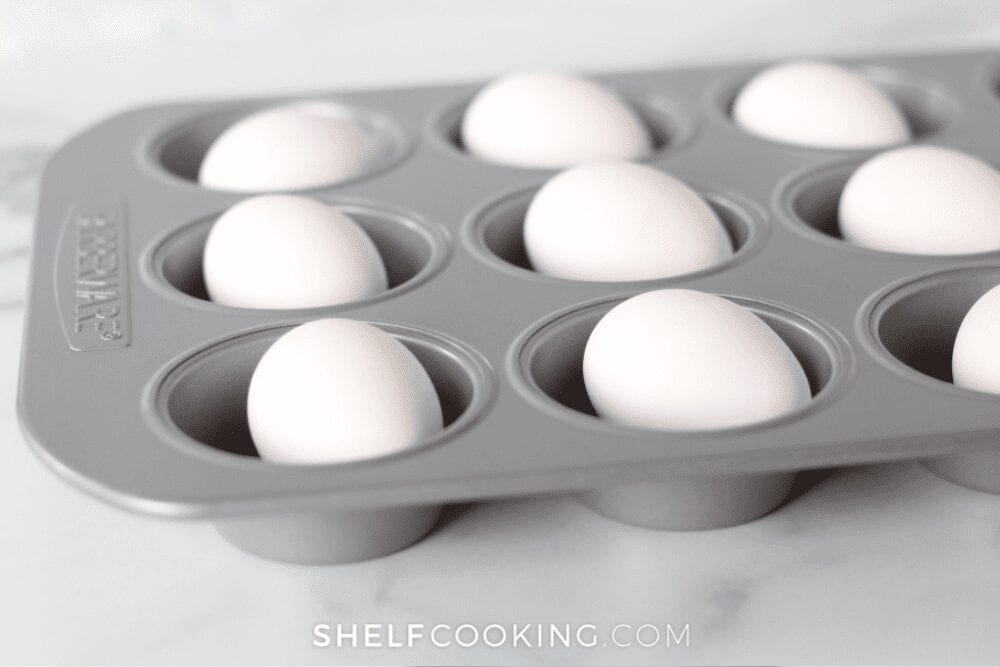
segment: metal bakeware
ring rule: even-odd
[[[334,562],[372,557],[402,548],[430,530],[443,502],[572,491],[599,512],[622,521],[659,528],[706,528],[748,521],[779,505],[799,469],[928,457],[939,474],[975,488],[1000,492],[1000,397],[960,389],[950,383],[950,350],[958,325],[971,303],[1000,280],[1000,253],[943,257],[897,255],[854,247],[837,237],[836,208],[840,190],[854,167],[876,151],[814,149],[771,142],[741,131],[729,118],[729,105],[739,88],[762,64],[632,72],[596,77],[623,95],[650,125],[658,147],[645,161],[690,183],[715,207],[738,249],[731,261],[679,278],[629,283],[578,282],[531,272],[519,231],[532,193],[554,173],[486,163],[463,152],[456,135],[463,108],[481,84],[345,93],[316,92],[298,97],[157,106],[123,113],[74,138],[53,158],[45,172],[37,223],[19,397],[21,420],[34,448],[57,472],[106,501],[153,515],[210,518],[234,544],[268,557],[301,562]],[[209,142],[230,124],[250,112],[294,99],[329,100],[370,129],[381,147],[370,169],[351,181],[302,192],[342,207],[370,233],[387,265],[392,289],[376,298],[329,308],[281,311],[231,308],[207,301],[199,265],[211,221],[246,195],[209,190],[192,180]],[[587,400],[580,367],[584,342],[601,315],[627,296],[671,285],[727,295],[754,310],[787,342],[806,370],[815,399],[792,414],[748,427],[704,432],[644,431],[598,419]],[[291,325],[330,315],[371,321],[402,340],[427,367],[442,400],[447,426],[436,438],[402,454],[346,464],[295,466],[268,464],[256,458],[246,425],[245,392],[255,363],[273,340]],[[862,58],[845,62],[885,90],[903,107],[918,141],[951,147],[1000,163],[1000,59],[992,52]]]

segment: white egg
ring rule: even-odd
[[[652,150],[652,139],[643,121],[627,103],[611,91],[589,80],[560,73],[533,72],[509,75],[490,84],[480,91],[469,105],[462,119],[461,132],[462,143],[468,152],[487,161],[528,168],[561,168],[588,161],[603,159],[626,159],[644,156]]]
[[[802,61],[774,65],[757,74],[740,90],[733,104],[732,115],[737,124],[751,133],[780,142],[823,148],[858,149],[885,146],[907,141],[911,135],[905,116],[891,98],[861,76],[845,68],[822,62]]]
[[[688,273],[712,266],[731,256],[733,249],[728,234],[712,208],[694,191],[678,180],[652,167],[625,162],[598,162],[578,166],[562,172],[547,182],[534,197],[527,211],[523,232],[526,251],[532,265],[537,271],[562,278],[599,281],[649,280]]]
[[[370,133],[345,116],[340,106],[320,102],[307,102],[276,107],[252,114],[229,127],[211,144],[200,165],[199,182],[207,187],[240,192],[259,192],[300,189],[328,185],[349,179],[364,169],[376,152],[376,143]]]
[[[328,306],[370,297],[388,289],[386,271],[377,248],[365,231],[346,215],[330,205],[308,198],[294,195],[261,195],[241,201],[222,214],[211,228],[205,245],[202,268],[207,291],[211,300],[227,305],[248,308],[281,309]]]
[[[689,290],[667,289],[642,293],[616,306],[601,319],[589,337],[583,359],[583,372],[586,390],[598,415],[627,425],[653,429],[698,430],[727,428],[761,422],[787,413],[810,401],[810,388],[803,370],[787,344],[764,322],[749,309],[718,296]]]
[[[1000,339],[1000,284],[987,292],[975,302],[962,321],[955,340],[952,358],[953,381],[958,386],[990,393],[1000,394],[1000,349],[997,344]]]
[[[1000,249],[1000,173],[984,162],[954,150],[931,146],[913,146],[890,150],[873,157],[856,170],[845,185],[839,204],[839,226],[843,238],[858,245],[882,251],[935,255],[946,255],[987,252]]]
[[[282,463],[313,464],[351,461],[388,455],[416,445],[442,428],[443,420],[439,399],[430,377],[415,356],[393,336],[369,324],[345,319],[322,319],[300,325],[281,336],[264,354],[252,375],[247,398],[247,416],[253,441],[262,459]]]

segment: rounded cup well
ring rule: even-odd
[[[205,155],[216,139],[233,124],[254,113],[295,103],[291,101],[284,103],[247,105],[189,119],[156,139],[151,148],[152,163],[171,176],[182,181],[198,186],[198,174]],[[348,120],[363,130],[371,137],[374,147],[363,168],[348,179],[337,181],[337,184],[362,179],[392,166],[406,154],[408,147],[404,133],[392,120],[382,114],[337,103],[326,103],[326,107],[338,118]]]
[[[815,239],[826,242],[840,242],[845,247],[882,255],[891,254],[930,258],[944,257],[952,261],[960,261],[971,258],[975,259],[998,254],[994,251],[956,255],[936,255],[900,253],[866,247],[854,244],[843,238],[839,225],[839,206],[841,197],[848,180],[863,163],[861,159],[847,162],[824,166],[796,176],[782,186],[777,195],[777,205],[797,230],[803,230]]]
[[[903,70],[889,67],[860,65],[853,69],[885,93],[897,105],[909,126],[913,140],[923,140],[939,132],[956,119],[960,112],[960,107],[953,95],[936,82]],[[720,97],[719,109],[723,115],[739,128],[733,119],[732,110],[736,98],[745,85],[755,76],[756,72],[724,88]],[[877,151],[889,147],[885,146],[858,149],[820,147],[781,142],[757,136],[761,141],[808,150],[825,151]]]
[[[440,504],[353,510],[323,507],[216,519],[215,525],[224,538],[243,550],[270,559],[297,563],[322,564],[351,562],[383,556],[411,545],[430,532],[441,510]],[[223,456],[257,457],[247,422],[246,399],[251,377],[261,356],[279,336],[291,328],[286,326],[254,332],[217,344],[190,356],[167,374],[157,391],[157,414],[186,437],[184,446],[199,447],[202,454],[213,451]],[[438,395],[444,419],[444,429],[428,441],[391,456],[403,456],[443,440],[478,417],[488,404],[492,385],[485,362],[459,344],[436,335],[396,325],[380,324],[380,328],[395,336],[416,356],[431,378]],[[353,462],[324,465],[350,466]]]
[[[876,299],[868,317],[868,328],[875,343],[876,354],[882,354],[896,368],[912,377],[928,382],[941,389],[983,395],[979,392],[952,385],[952,352],[959,327],[972,305],[985,293],[1000,283],[1000,267],[974,267],[940,272],[898,285]],[[943,478],[968,488],[1000,494],[1000,452],[971,452],[935,458],[926,462],[930,469]]]
[[[417,285],[432,275],[443,263],[449,251],[448,235],[436,225],[417,217],[364,204],[349,202],[331,202],[340,210],[346,214],[362,228],[373,241],[382,258],[388,277],[388,291],[367,300],[377,300]],[[204,282],[202,267],[205,244],[217,215],[187,225],[159,242],[152,254],[152,276],[172,292],[205,301],[210,300]],[[221,309],[231,307],[218,304]]]
[[[529,272],[536,276],[554,280],[568,280],[534,272],[525,248],[523,233],[524,219],[538,188],[516,192],[505,196],[479,210],[472,218],[466,228],[466,241],[476,254],[487,261],[504,268]],[[630,282],[652,282],[688,278],[693,275],[712,272],[740,261],[752,245],[760,231],[755,217],[749,213],[748,209],[730,198],[712,193],[700,193],[717,214],[734,248],[733,255],[717,265],[691,273],[646,281],[625,281]]]
[[[823,167],[795,179],[782,195],[785,210],[795,222],[804,226],[804,228],[831,238],[843,241],[839,226],[839,201],[845,186],[850,177],[862,162],[858,161],[847,164]]]
[[[521,352],[522,368],[527,371],[526,384],[558,404],[583,416],[598,418],[588,398],[583,378],[582,362],[585,347],[591,333],[602,317],[624,299],[616,299],[583,306],[547,323],[530,336]],[[830,388],[836,375],[843,372],[846,363],[835,340],[829,332],[807,317],[770,304],[740,297],[726,297],[750,309],[770,326],[789,347],[805,372],[815,400]]]
[[[637,114],[648,130],[652,145],[650,153],[636,159],[640,161],[652,159],[681,144],[691,133],[691,127],[671,105],[659,100],[642,100],[629,96],[624,96],[630,108]],[[441,114],[433,125],[433,133],[436,138],[462,155],[474,160],[482,161],[466,151],[462,141],[461,130],[462,121],[470,100],[466,100],[449,108]],[[513,168],[534,169],[527,167],[517,167]],[[542,171],[554,171],[546,169],[538,169]]]
[[[1000,284],[1000,267],[976,267],[939,272],[899,285],[878,298],[869,317],[869,327],[877,345],[896,365],[911,373],[952,385],[951,356],[957,332],[967,312],[980,297],[992,288]]]
[[[695,530],[727,527],[754,520],[776,508],[789,493],[796,471],[775,472],[726,475],[677,475],[661,481],[615,485],[578,494],[581,502],[600,514],[628,524],[663,530]],[[528,335],[519,355],[524,384],[564,410],[564,414],[583,428],[599,419],[589,399],[583,379],[582,362],[587,340],[600,319],[623,299],[616,299],[583,306],[547,322]],[[767,422],[795,418],[830,396],[846,373],[846,353],[830,331],[807,317],[771,304],[738,297],[727,297],[749,308],[769,325],[790,348],[806,374],[814,400],[800,409]],[[727,431],[761,427],[755,424]]]
[[[258,362],[269,347],[291,327],[283,326],[246,334],[219,343],[192,355],[169,372],[159,388],[159,411],[162,417],[193,441],[192,446],[204,446],[227,453],[251,457],[257,456],[249,431],[246,412],[246,399],[251,378]],[[376,324],[394,336],[412,352],[427,371],[438,394],[444,419],[444,430],[432,440],[442,440],[461,423],[467,422],[483,409],[488,399],[488,371],[475,354],[457,343],[431,333],[396,325]],[[400,455],[425,446],[420,443]]]

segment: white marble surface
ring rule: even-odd
[[[939,480],[915,463],[878,466],[808,476],[794,501],[762,520],[732,529],[690,533],[660,533],[617,525],[564,498],[535,498],[453,508],[440,529],[413,549],[373,562],[337,567],[295,567],[256,560],[229,547],[208,525],[164,522],[122,512],[83,495],[49,473],[24,445],[15,419],[14,394],[30,227],[38,176],[47,153],[70,133],[116,109],[157,99],[459,78],[537,64],[599,69],[821,51],[866,51],[996,45],[1000,32],[997,5],[983,2],[635,3],[421,2],[372,3],[0,2],[0,344],[0,436],[0,663],[205,663],[478,664],[565,663],[734,664],[996,664],[1000,657],[1000,497],[972,492]],[[593,623],[607,630],[619,623],[691,624],[690,648],[551,650],[506,649],[337,650],[312,647],[312,627],[316,623]]]

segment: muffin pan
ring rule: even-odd
[[[741,84],[764,64],[595,76],[637,106],[659,144],[646,161],[693,185],[718,212],[739,251],[723,265],[683,277],[623,284],[568,281],[531,272],[519,230],[531,194],[554,173],[489,164],[463,153],[455,132],[463,107],[481,84],[307,96],[335,102],[378,138],[379,154],[366,172],[348,182],[304,192],[342,207],[369,232],[386,262],[392,289],[364,302],[306,310],[240,310],[207,301],[200,273],[201,252],[212,220],[246,195],[209,190],[191,180],[210,141],[236,118],[292,98],[157,106],[121,114],[74,138],[53,158],[45,172],[37,223],[19,395],[20,415],[30,443],[56,471],[99,497],[132,510],[167,516],[209,518],[237,546],[268,557],[299,562],[338,562],[383,555],[415,541],[431,529],[442,503],[539,493],[575,492],[595,510],[620,521],[658,528],[707,528],[749,521],[780,504],[797,470],[898,459],[932,459],[932,469],[961,484],[1000,493],[1000,399],[950,384],[950,350],[958,324],[975,299],[1000,281],[1000,253],[960,257],[901,256],[857,248],[837,238],[836,201],[850,170],[875,151],[840,151],[779,144],[744,133],[728,118],[728,105]],[[805,369],[815,398],[796,412],[753,426],[705,432],[644,431],[597,419],[582,387],[581,358],[586,338],[602,314],[628,296],[664,286],[697,289],[727,296],[757,312],[787,342]],[[331,315],[372,322],[402,340],[427,367],[441,399],[447,427],[432,440],[401,454],[345,464],[299,466],[267,464],[256,457],[245,422],[246,389],[255,363],[274,339],[294,324]],[[955,53],[847,60],[901,103],[920,141],[952,147],[1000,163],[1000,61],[994,53]]]

